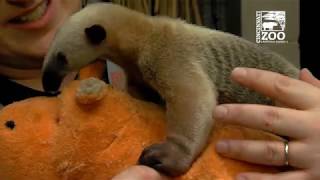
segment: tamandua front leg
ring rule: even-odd
[[[216,104],[216,96],[215,87],[201,67],[192,65],[193,67],[186,66],[186,71],[182,70],[177,71],[169,68],[162,68],[161,70],[154,73],[156,77],[149,79],[151,85],[155,87],[166,101],[167,117],[167,137],[164,143],[159,144],[155,144],[148,147],[143,151],[139,159],[139,163],[145,165],[149,166],[159,171],[171,176],[176,176],[185,173],[190,167],[192,163],[206,146],[207,140],[212,128],[213,124],[212,112]],[[148,74],[146,79],[148,80]]]

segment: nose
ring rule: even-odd
[[[48,63],[44,65],[43,69],[42,82],[43,87],[45,91],[50,93],[54,93],[58,92],[60,86],[62,82],[68,71],[67,68],[67,59],[65,55],[63,53],[59,52],[56,56],[54,56],[48,60]]]
[[[21,8],[25,8],[30,7],[33,3],[34,5],[34,0],[6,0],[8,4]]]

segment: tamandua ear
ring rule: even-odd
[[[99,25],[100,24],[96,24],[89,27],[85,28],[85,32],[86,36],[91,44],[96,45],[98,45],[102,43],[106,38],[106,33],[107,35],[106,31],[103,26]]]

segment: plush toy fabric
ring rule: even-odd
[[[158,142],[165,138],[165,121],[164,110],[155,104],[139,101],[126,94],[106,85],[100,86],[104,88],[92,88],[98,80],[75,81],[65,88],[60,96],[56,98],[37,97],[14,103],[1,110],[0,115],[0,180],[34,180],[43,179],[47,180],[64,179],[91,180],[109,179],[131,165],[136,164],[138,158],[143,149],[150,144]],[[276,169],[244,163],[221,157],[215,151],[214,145],[219,138],[232,138],[241,139],[245,138],[256,139],[278,139],[265,133],[239,127],[217,124],[209,141],[209,145],[187,173],[178,179],[190,179],[213,180],[218,179],[231,180],[235,174],[245,171],[276,172]],[[89,91],[83,92],[79,91],[79,86],[88,86]]]

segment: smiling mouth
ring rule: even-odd
[[[32,22],[41,19],[46,12],[47,9],[49,4],[49,0],[45,0],[40,4],[35,8],[35,9],[28,13],[14,18],[8,21],[9,24],[22,24]]]

